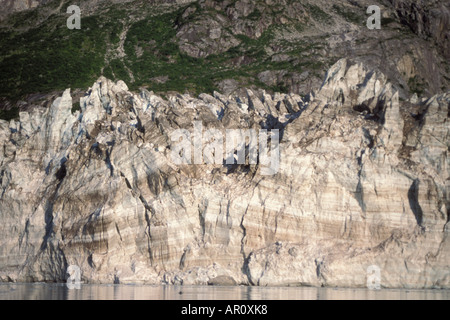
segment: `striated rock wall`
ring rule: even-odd
[[[424,100],[399,101],[398,95],[382,73],[366,69],[364,64],[343,59],[330,68],[321,89],[305,98],[292,94],[269,94],[247,90],[247,94],[239,97],[203,94],[198,97],[176,94],[163,98],[145,90],[137,94],[130,92],[125,83],[100,78],[80,100],[81,112],[71,113],[72,100],[69,89],[48,108],[20,113],[20,121],[0,122],[0,280],[5,281],[65,281],[68,265],[80,266],[84,283],[128,283],[293,285],[366,287],[368,265],[380,267],[382,287],[429,288],[450,288],[449,191],[449,114],[450,92]],[[193,121],[201,121],[205,129],[280,129],[280,166],[275,175],[263,175],[263,165],[175,164],[171,155],[174,145],[171,134],[178,129],[193,130]]]

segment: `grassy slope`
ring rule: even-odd
[[[118,42],[120,33],[125,23],[130,23],[130,13],[126,6],[116,5],[104,9],[96,15],[81,18],[82,30],[70,30],[66,28],[66,20],[69,15],[65,13],[66,4],[59,12],[52,15],[35,27],[24,32],[18,31],[38,20],[37,11],[29,11],[13,15],[8,23],[14,27],[7,29],[0,29],[0,97],[15,100],[27,94],[68,88],[86,88],[102,74],[113,79],[122,79],[135,88],[144,85],[151,85],[154,91],[172,91],[210,92],[216,89],[215,83],[226,78],[244,79],[247,85],[255,84],[264,87],[254,75],[265,70],[300,70],[288,63],[280,63],[272,62],[264,50],[267,45],[273,41],[276,27],[271,27],[257,41],[242,35],[238,37],[243,43],[223,54],[210,56],[206,58],[191,58],[180,52],[175,40],[175,23],[180,22],[185,6],[168,13],[156,14],[148,8],[148,14],[141,15],[142,20],[131,23],[124,46],[127,56],[124,58],[106,59],[108,47],[114,47]],[[244,55],[252,59],[255,63],[237,67],[229,62],[233,59]],[[148,83],[149,79],[159,76],[168,76],[169,80],[164,83]],[[299,43],[297,48],[285,48],[295,56],[302,53],[304,43]],[[138,57],[135,51],[136,46],[143,48],[143,55]],[[132,84],[128,69],[132,72],[135,80]]]
[[[299,74],[306,70],[320,78],[324,70],[337,59],[331,57],[325,58],[318,53],[323,48],[325,40],[319,36],[286,40],[276,36],[282,32],[301,32],[309,28],[309,22],[290,21],[285,25],[273,24],[256,40],[243,35],[235,35],[241,44],[223,53],[202,58],[192,58],[181,52],[176,41],[176,28],[188,19],[196,19],[205,14],[213,15],[224,14],[213,9],[202,9],[196,4],[165,7],[151,6],[145,1],[137,0],[133,3],[104,6],[93,15],[82,17],[81,30],[69,30],[66,26],[68,0],[58,11],[58,1],[45,5],[39,10],[32,10],[12,15],[6,23],[10,28],[0,28],[0,97],[14,102],[28,94],[42,93],[69,88],[87,88],[101,75],[116,80],[124,80],[132,90],[145,86],[158,93],[172,91],[197,93],[217,90],[217,84],[223,79],[236,79],[246,88],[253,85],[272,91],[286,91],[285,86],[269,87],[259,81],[257,75],[266,70],[285,71]],[[312,20],[332,26],[330,16],[316,5],[307,5]],[[364,15],[359,16],[334,4],[332,10],[353,24],[363,25],[365,21]],[[126,56],[122,57],[114,54],[120,43],[120,35],[125,27],[127,31],[123,46]],[[277,62],[273,61],[270,47],[290,58]],[[0,111],[0,118],[9,119],[17,116],[17,110]],[[188,6],[196,6],[196,13],[184,19],[182,15]],[[246,18],[258,20],[262,13],[256,10]],[[234,61],[243,56],[251,63],[237,65]],[[158,77],[165,77],[166,81],[151,81]],[[280,8],[269,8],[274,12]]]

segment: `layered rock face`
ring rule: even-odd
[[[80,266],[83,282],[101,283],[297,285],[366,287],[369,266],[379,266],[382,287],[429,288],[450,288],[450,244],[449,235],[450,188],[448,168],[450,93],[438,95],[426,100],[399,101],[398,95],[384,75],[366,68],[362,63],[341,60],[330,69],[320,90],[304,98],[293,94],[270,94],[249,90],[241,97],[202,94],[198,97],[176,94],[163,98],[145,90],[137,94],[130,92],[125,83],[100,78],[80,101],[81,112],[71,113],[72,100],[69,89],[48,108],[20,113],[20,121],[0,122],[0,175],[1,179],[0,218],[0,280],[5,281],[65,281],[68,265]],[[176,164],[172,155],[178,140],[173,138],[176,131],[193,132],[195,122],[200,122],[204,130],[216,129],[226,135],[226,129],[280,130],[279,167],[268,175],[263,164],[226,164],[222,164]]]

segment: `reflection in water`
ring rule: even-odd
[[[250,287],[240,286],[230,287],[208,286],[157,286],[135,285],[81,285],[81,289],[68,289],[65,283],[57,284],[34,283],[32,284],[0,283],[0,300],[7,300],[11,299],[18,300],[352,300],[356,299],[361,300],[450,300],[450,290],[413,290],[399,289],[379,290],[332,288],[290,287]]]

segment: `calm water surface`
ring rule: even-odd
[[[392,289],[372,290],[362,289],[332,288],[288,287],[252,287],[238,286],[234,287],[204,286],[159,286],[137,285],[81,285],[81,289],[68,289],[66,284],[22,283],[0,283],[0,300],[134,300],[281,300],[352,300],[356,299],[369,300],[450,300],[450,290],[418,290]]]

